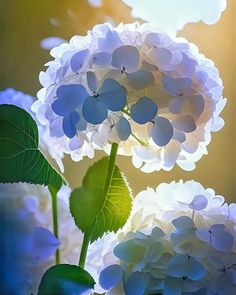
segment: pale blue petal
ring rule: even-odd
[[[161,147],[167,145],[171,139],[173,135],[173,127],[168,119],[162,117],[158,117],[153,125],[151,129],[151,133],[150,134],[153,140],[157,145]]]
[[[171,122],[173,126],[174,127],[179,130],[188,133],[190,133],[196,130],[196,124],[194,119],[189,115],[181,115],[183,116],[179,116],[175,119],[171,121]]]
[[[196,229],[195,233],[199,240],[200,239],[202,241],[207,242],[205,243],[209,243],[211,239],[211,235],[209,231],[205,229]]]
[[[81,141],[78,137],[75,137],[71,139],[69,143],[69,147],[71,151],[76,150],[82,146],[82,142]]]
[[[178,114],[180,113],[184,102],[182,98],[183,97],[176,97],[174,98],[170,101],[170,102],[168,106],[170,112],[174,114]]]
[[[57,114],[61,116],[67,116],[79,106],[83,103],[85,99],[88,95],[86,90],[83,85],[75,84],[70,84],[68,85],[63,85],[58,87],[56,94],[57,98],[52,104],[52,110]]]
[[[145,250],[146,249],[142,246],[134,243],[134,241],[130,240],[128,240],[117,245],[114,249],[114,254],[121,260],[132,262],[136,262],[141,260],[144,254]]]
[[[128,139],[131,133],[131,126],[127,119],[123,117],[116,123],[115,127],[118,135],[121,140],[124,141]]]
[[[162,84],[166,92],[174,96],[179,94],[183,94],[183,90],[188,88],[191,87],[192,83],[192,80],[189,78],[172,78],[168,76],[164,75],[163,74],[162,80]]]
[[[75,111],[68,116],[63,118],[63,126],[62,126],[66,136],[70,138],[73,138],[76,134],[76,125],[78,122],[80,118],[79,114]]]
[[[128,279],[125,285],[125,294],[128,295],[141,295],[145,294],[145,292],[149,284],[150,279],[150,275],[148,273],[136,272],[134,273],[132,273]]]
[[[176,278],[181,278],[186,277],[190,279],[195,281],[200,279],[203,278],[206,272],[204,267],[200,262],[189,256],[185,254],[181,255],[179,255],[172,258],[169,263],[167,271],[168,275],[172,276]]]
[[[108,112],[108,111],[98,99],[98,97],[90,96],[88,97],[87,97],[83,105],[82,109],[82,113],[85,120],[90,123],[95,125],[100,124],[107,118]]]
[[[201,210],[205,209],[208,204],[208,199],[203,195],[195,195],[192,202],[191,203],[189,207],[194,210]]]
[[[156,33],[150,33],[146,36],[145,40],[145,44],[149,45],[147,46],[152,46],[157,47],[155,46],[160,46],[161,42],[160,34]]]
[[[109,26],[105,25],[104,26],[104,30],[106,30],[106,33],[104,38],[99,38],[98,41],[98,45],[100,50],[107,52],[111,52],[116,48],[122,45],[122,41],[121,41],[117,32],[113,31],[110,30]]]
[[[138,66],[139,62],[139,52],[137,48],[133,46],[128,45],[124,45],[124,46],[119,47],[113,52],[112,57],[112,65],[113,67],[118,69],[123,70],[123,69],[128,72],[132,72],[136,70]]]
[[[112,54],[108,52],[101,52],[94,54],[92,61],[93,64],[104,66],[107,66],[111,64],[112,56]]]
[[[163,291],[163,295],[182,295],[182,280],[169,277],[168,276],[165,280],[164,290]]]
[[[172,66],[171,64],[172,58],[172,56],[171,51],[165,48],[156,48],[152,50],[151,54],[153,58],[153,61],[155,64],[159,69],[168,71],[171,70]]]
[[[120,283],[123,277],[123,272],[122,268],[118,265],[111,265],[106,268],[100,273],[99,282],[99,283],[103,289],[108,290],[113,287],[114,287]]]
[[[147,97],[140,97],[137,102],[131,106],[130,111],[131,118],[136,122],[140,124],[144,124],[152,120],[156,116],[158,109],[157,105],[156,104],[151,98]]]
[[[89,50],[87,49],[83,50],[82,50],[74,54],[71,59],[71,68],[73,72],[77,72],[82,68],[87,57],[89,53]]]
[[[88,73],[87,71],[87,82],[88,86],[92,92],[96,92],[97,90],[97,80],[96,76],[94,72],[89,71]]]
[[[51,232],[44,228],[40,227],[35,227],[32,234],[32,255],[37,259],[41,260],[45,260],[52,256],[55,252],[60,244],[59,241]]]
[[[154,78],[152,73],[148,71],[144,70],[140,70],[133,73],[127,73],[126,76],[128,81],[128,85],[132,88],[136,90],[139,90],[144,88],[148,86],[154,82]]]
[[[234,240],[232,235],[224,230],[218,230],[220,231],[216,231],[212,232],[211,237],[211,242],[214,248],[220,251],[225,252],[229,252],[232,250],[233,242]]]
[[[176,228],[184,229],[185,228],[194,228],[195,226],[193,221],[190,217],[186,216],[183,216],[179,217],[173,220],[172,223]]]

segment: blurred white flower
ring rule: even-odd
[[[32,104],[34,103],[35,99],[35,98],[30,95],[24,93],[11,88],[8,88],[0,92],[0,105],[3,104],[10,104],[15,105],[23,109],[29,113],[36,121],[39,131],[39,147],[51,157],[55,160],[61,171],[64,172],[64,167],[62,161],[63,155],[64,155],[62,150],[55,140],[50,136],[49,135],[49,130],[47,126],[43,122],[38,120],[35,115],[31,110]]]
[[[132,16],[140,18],[157,26],[161,31],[176,34],[177,31],[182,29],[186,24],[191,23],[199,22],[201,21],[207,24],[214,24],[219,20],[222,13],[225,9],[227,4],[226,0],[168,0],[137,0],[121,0],[132,8]]]
[[[198,52],[198,48],[182,39],[173,39],[154,30],[152,26],[148,24],[140,25],[136,23],[127,25],[120,24],[116,29],[107,24],[95,26],[85,37],[75,36],[69,42],[53,49],[51,53],[55,59],[47,64],[48,68],[45,72],[40,72],[40,81],[44,88],[39,91],[38,96],[39,100],[33,105],[33,109],[38,119],[48,126],[51,136],[64,152],[70,154],[73,160],[80,161],[84,156],[93,157],[95,149],[102,149],[108,152],[110,148],[110,142],[119,142],[119,154],[133,155],[133,164],[145,172],[150,172],[161,169],[170,170],[176,163],[185,170],[191,170],[195,168],[195,164],[207,151],[206,147],[211,139],[211,132],[217,131],[223,127],[224,123],[219,115],[226,102],[222,97],[222,83],[218,72],[213,63]]]
[[[6,290],[7,294],[18,295],[35,294],[39,283],[44,271],[54,264],[53,250],[57,249],[53,245],[47,244],[57,242],[46,232],[42,232],[42,228],[46,230],[53,231],[53,226],[51,208],[51,198],[47,189],[41,186],[22,184],[0,184],[0,196],[1,230],[3,242],[1,247],[1,254],[5,257],[0,272],[1,276],[0,283],[1,290]],[[61,263],[78,264],[79,257],[83,239],[83,233],[76,226],[69,210],[69,201],[70,189],[64,185],[58,194],[59,246],[61,257]],[[115,234],[108,234],[92,244],[89,248],[86,266],[87,271],[89,271],[97,282],[101,270],[109,264],[114,263],[115,259],[112,251],[117,241]],[[35,239],[32,250],[29,246],[32,238]],[[14,244],[15,247],[7,247]],[[37,243],[40,238],[41,242]],[[21,293],[18,293],[20,288]],[[13,283],[13,277],[15,278]]]
[[[90,5],[94,7],[98,7],[102,6],[102,0],[87,0],[89,4]]]

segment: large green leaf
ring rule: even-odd
[[[59,264],[48,269],[42,277],[38,291],[38,295],[61,295],[82,294],[84,291],[94,289],[95,282],[91,275],[86,271],[78,266],[66,264]]]
[[[71,213],[74,218],[76,225],[85,233],[89,236],[91,241],[93,241],[100,237],[105,233],[114,231],[115,232],[123,226],[127,220],[131,211],[132,201],[129,189],[121,172],[117,166],[115,166],[111,181],[106,194],[104,189],[108,164],[108,156],[96,162],[91,168],[89,168],[83,182],[82,187],[74,190],[71,195],[70,200],[70,207]]]
[[[0,105],[0,182],[4,183],[23,182],[48,185],[49,184],[60,183],[62,182],[61,177],[58,173],[49,163],[38,148],[38,131],[36,123],[30,115],[24,110],[13,105]]]

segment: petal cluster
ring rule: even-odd
[[[191,294],[200,295],[219,294],[234,295],[236,287],[236,257],[235,222],[236,215],[235,204],[224,204],[224,198],[216,195],[213,190],[204,188],[198,183],[192,181],[184,183],[183,182],[159,185],[156,192],[150,189],[140,194],[135,198],[133,211],[127,224],[120,234],[120,241],[113,250],[117,260],[115,264],[110,265],[101,272],[99,282],[104,289],[108,290],[107,294],[124,294],[128,295],[137,294],[155,294],[174,295]],[[141,206],[145,200],[146,207]],[[166,205],[164,201],[165,196]]]
[[[50,134],[61,147],[65,153],[69,153],[75,161],[80,160],[85,156],[93,157],[95,149],[109,150],[109,143],[114,142],[120,143],[119,154],[133,155],[133,164],[145,172],[150,172],[161,169],[170,170],[176,163],[184,169],[191,170],[195,168],[195,162],[200,159],[202,155],[207,153],[206,147],[210,141],[212,131],[217,131],[223,127],[224,123],[219,116],[226,102],[222,97],[223,86],[217,70],[212,62],[199,53],[197,47],[180,38],[172,40],[169,36],[155,31],[150,24],[140,25],[136,23],[127,25],[122,24],[115,28],[107,24],[97,25],[85,36],[75,36],[69,42],[55,48],[51,52],[54,60],[46,64],[48,70],[40,73],[40,81],[43,87],[38,94],[38,99],[33,108],[39,118],[49,126]]]

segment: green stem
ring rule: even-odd
[[[105,195],[107,195],[112,179],[114,171],[115,166],[115,162],[117,154],[118,149],[118,145],[117,143],[113,143],[112,145],[110,154],[109,159],[107,170],[105,183],[104,190]]]
[[[83,242],[81,250],[79,262],[79,266],[82,268],[84,268],[86,260],[87,252],[90,241],[90,239],[91,235],[86,233],[84,235]]]
[[[111,150],[108,163],[106,177],[104,188],[104,194],[107,195],[112,179],[114,171],[115,166],[115,162],[117,154],[118,149],[118,145],[117,143],[113,143],[111,147]],[[84,268],[86,260],[87,252],[90,241],[91,235],[91,233],[85,233],[82,245],[79,261],[79,266],[82,268]]]
[[[48,187],[51,194],[52,202],[52,206],[53,224],[53,232],[56,238],[58,239],[58,220],[57,203],[57,194],[58,190],[55,186],[51,185],[48,186]],[[60,255],[59,248],[57,248],[55,255],[55,264],[59,264],[60,262]]]

